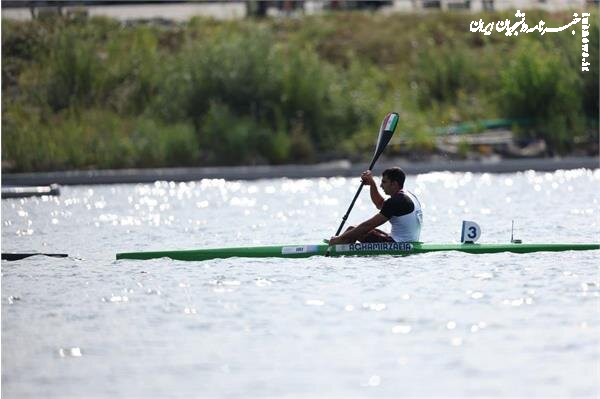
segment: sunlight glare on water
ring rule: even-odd
[[[360,182],[360,178],[280,179],[249,181],[204,180],[195,182],[62,187],[61,196],[2,200],[2,252],[66,252],[70,258],[35,257],[2,264],[2,394],[6,397],[292,397],[529,396],[590,397],[598,394],[600,315],[599,251],[549,253],[472,255],[461,253],[432,253],[407,257],[275,259],[227,259],[199,262],[180,262],[163,259],[144,261],[114,261],[116,252],[278,244],[317,244],[334,233]],[[515,237],[527,242],[600,242],[598,191],[599,169],[505,174],[454,173],[440,172],[408,177],[406,188],[419,196],[425,216],[421,239],[427,242],[459,242],[462,220],[475,220],[483,229],[481,243],[509,242],[514,219]],[[353,226],[376,213],[367,191],[363,191],[347,223]]]

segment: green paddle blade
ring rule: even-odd
[[[377,141],[377,145],[375,151],[369,170],[371,170],[377,160],[386,147],[393,135],[399,120],[399,113],[392,112],[387,115],[382,122],[379,133]]]

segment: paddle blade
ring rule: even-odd
[[[391,139],[398,123],[399,119],[399,113],[392,112],[387,115],[382,122],[379,132],[379,135],[377,140],[377,144],[373,159],[369,168],[371,169]]]

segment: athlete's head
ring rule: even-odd
[[[398,167],[395,167],[384,170],[382,174],[382,177],[391,182],[397,182],[399,186],[400,189],[402,189],[406,178],[406,176],[403,170]]]

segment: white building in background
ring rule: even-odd
[[[49,6],[25,7],[2,7],[2,18],[24,20],[31,19],[33,15],[38,15],[42,13],[60,13],[64,15],[79,12],[85,12],[89,17],[100,16],[114,18],[120,21],[161,19],[179,22],[185,21],[194,16],[204,16],[222,20],[243,18],[247,15],[245,1],[229,1],[222,3],[213,2],[209,3],[204,2],[190,3],[179,2],[175,3],[159,3],[151,4],[145,3],[133,4],[129,3],[106,5],[96,5],[92,3],[85,5],[77,4],[48,7]]]
[[[384,12],[410,12],[426,10],[467,10],[476,12],[485,10],[490,11],[540,9],[551,11],[574,9],[580,10],[587,6],[598,5],[600,0],[410,0],[368,1],[316,0],[306,0],[304,3],[304,10],[308,13],[314,13],[327,9],[331,10],[340,9],[355,9],[360,5],[366,7],[377,8]]]
[[[64,15],[75,12],[83,12],[89,16],[103,16],[115,18],[123,21],[160,19],[180,22],[195,16],[206,16],[218,19],[238,19],[246,17],[252,9],[260,8],[267,15],[274,16],[283,15],[316,14],[326,11],[368,9],[386,13],[397,12],[406,12],[463,10],[476,12],[481,11],[491,11],[541,9],[549,11],[567,10],[571,9],[579,11],[590,5],[598,6],[600,0],[390,0],[384,1],[338,0],[253,0],[247,1],[225,0],[208,2],[198,1],[163,3],[130,3],[102,5],[91,2],[85,5],[79,4],[69,5],[68,1],[58,6],[43,6],[44,1],[34,2],[22,1],[2,2],[2,17],[12,19],[30,19],[35,15],[58,12]],[[26,7],[28,3],[35,3],[35,7]]]
[[[425,10],[467,10],[475,12],[484,11],[493,11],[539,9],[549,11],[570,10],[568,9],[582,10],[586,7],[592,5],[598,5],[598,1],[580,0],[394,0],[392,6],[386,7],[386,11],[395,12],[405,12]]]

